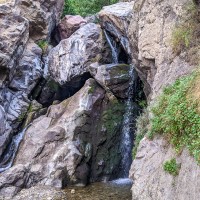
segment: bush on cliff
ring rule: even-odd
[[[198,55],[199,50],[200,36],[199,38],[200,31],[199,26],[200,28],[200,8],[194,3],[189,3],[185,5],[184,13],[185,13],[180,20],[181,21],[177,24],[172,33],[171,43],[173,51],[177,54],[179,54],[183,51],[187,50],[187,54],[186,56],[188,60],[191,64],[198,65],[200,62],[199,57],[199,53]]]
[[[152,138],[156,134],[162,134],[175,148],[176,152],[181,152],[182,148],[187,147],[192,155],[194,156],[198,163],[200,163],[200,84],[200,72],[196,72],[191,75],[182,78],[178,80],[172,85],[166,88],[163,93],[160,97],[157,103],[152,110],[153,114],[153,118],[151,120],[151,130],[148,137]]]
[[[113,4],[119,1],[117,0],[65,0],[64,15],[69,14],[74,15],[78,15],[85,16],[90,14],[94,14],[100,11],[102,7],[108,5]]]

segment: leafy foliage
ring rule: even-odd
[[[178,80],[172,85],[166,88],[163,93],[160,97],[156,105],[152,108],[153,116],[151,120],[151,130],[149,134],[150,139],[157,134],[163,134],[168,141],[175,147],[176,152],[180,152],[183,147],[187,147],[192,155],[194,156],[198,163],[200,163],[200,115],[198,112],[198,99],[192,98],[189,94],[190,89],[195,82],[195,81],[199,79],[199,72],[196,72],[189,76],[185,77]]]
[[[163,165],[163,167],[164,171],[165,171],[174,176],[177,176],[179,172],[180,167],[179,163],[178,165],[175,158],[174,158],[170,160],[165,162]]]
[[[94,14],[101,10],[102,7],[108,5],[118,2],[117,0],[65,0],[65,5],[63,15],[69,14],[76,15],[87,16],[89,14]]]
[[[144,138],[144,137],[148,131],[149,121],[149,115],[147,109],[145,109],[141,115],[140,115],[136,121],[136,124],[137,130],[135,134],[136,135],[134,143],[134,147],[132,153],[132,154],[134,160],[135,158],[140,141]]]

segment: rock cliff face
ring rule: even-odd
[[[141,79],[143,80],[145,88],[144,89],[150,104],[155,100],[166,86],[173,83],[178,78],[191,73],[193,69],[197,68],[199,66],[191,64],[188,60],[187,52],[182,51],[179,55],[173,52],[171,41],[172,34],[176,24],[182,19],[185,13],[185,7],[193,1],[188,2],[184,0],[178,1],[140,0],[142,1],[134,1],[133,17],[129,27],[129,38],[131,45],[133,62],[137,62],[136,67]],[[199,178],[200,172],[200,167],[187,151],[185,149],[180,155],[176,155],[173,149],[164,139],[158,138],[151,141],[145,137],[139,145],[138,152],[130,170],[130,178],[132,178],[134,182],[132,189],[132,195],[134,200],[151,200],[171,199],[182,200],[191,199],[196,200],[200,198]],[[163,163],[171,158],[176,157],[181,166],[179,174],[176,178],[166,173],[163,169]]]

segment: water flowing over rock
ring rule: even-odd
[[[3,153],[10,139],[11,135],[10,136],[11,131],[11,127],[9,125],[7,121],[6,114],[4,109],[1,105],[0,108],[0,158]]]
[[[131,155],[132,153],[134,133],[135,133],[135,119],[139,112],[139,106],[134,102],[134,98],[136,94],[137,74],[135,70],[133,65],[131,65],[129,71],[129,78],[130,78],[128,90],[127,89],[126,94],[128,98],[125,103],[125,113],[123,119],[122,127],[121,144],[120,148],[122,156],[122,160],[121,165],[122,169],[121,176],[126,179],[129,175],[129,171],[132,161]]]
[[[118,38],[117,39],[128,55],[131,55],[130,42],[129,44],[128,33],[128,29],[132,15],[133,7],[133,2],[122,2],[112,5],[103,7],[103,9],[99,12],[99,16],[100,22],[103,28],[116,38]]]
[[[81,17],[82,16],[76,15],[77,16],[70,15],[66,15],[61,21],[58,25],[58,29],[60,34],[60,38],[61,40],[69,38],[74,32],[78,30],[81,26],[86,24],[88,22]]]
[[[105,91],[100,87],[96,83],[93,79],[89,79],[81,90],[72,97],[57,105],[51,106],[45,116],[42,116],[35,120],[25,133],[24,140],[21,145],[13,166],[9,169],[1,174],[0,179],[0,194],[4,196],[16,194],[20,190],[25,187],[30,187],[38,184],[49,185],[54,187],[61,188],[71,183],[76,184],[85,184],[89,181],[95,181],[104,179],[104,177],[109,179],[116,173],[120,163],[119,146],[120,125],[121,121],[120,117],[122,114],[123,110],[118,103],[114,101],[109,103],[109,99],[105,96]],[[107,111],[116,109],[117,120]],[[111,108],[107,108],[111,103]]]
[[[93,62],[101,60],[101,53],[103,48],[102,31],[98,24],[90,23],[82,27],[77,31],[69,38],[61,41],[59,45],[52,49],[49,55],[49,67],[50,73],[54,80],[62,85],[67,82],[69,82],[87,72],[87,67]]]

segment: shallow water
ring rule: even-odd
[[[118,180],[106,183],[94,183],[86,187],[81,188],[77,187],[72,187],[65,189],[65,190],[67,197],[68,200],[131,200],[131,186],[132,184],[130,180],[128,179],[120,179]]]

